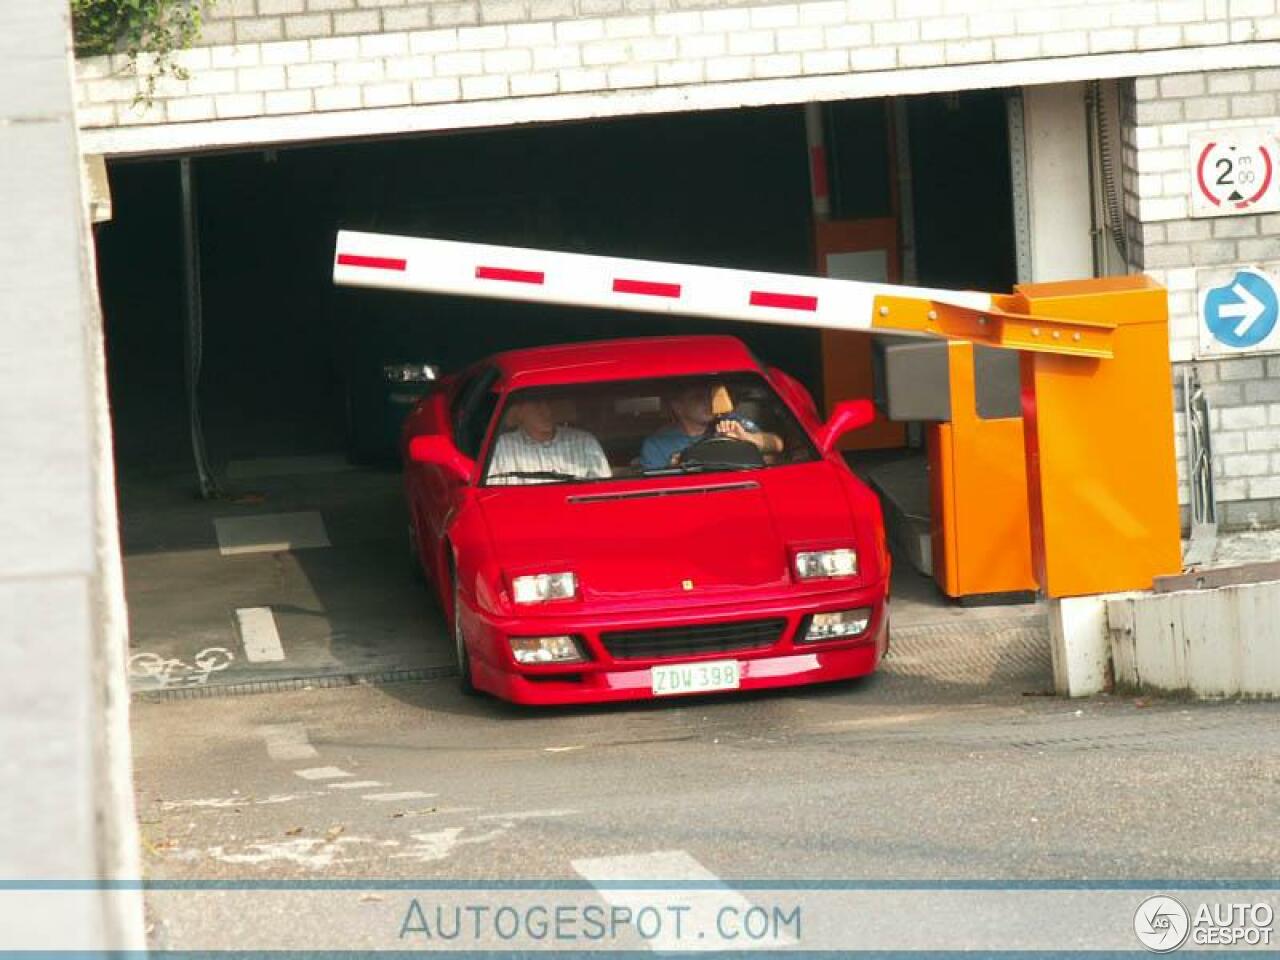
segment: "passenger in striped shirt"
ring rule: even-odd
[[[602,447],[592,434],[572,427],[556,425],[551,405],[545,400],[531,399],[511,403],[507,417],[515,428],[499,435],[495,442],[487,475],[488,482],[502,484],[540,483],[566,479],[606,478],[611,476],[611,470]]]

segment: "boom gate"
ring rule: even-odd
[[[343,231],[338,234],[333,274],[337,284],[824,328],[935,337],[1020,351],[1021,396],[1032,558],[1036,583],[1047,598],[1059,599],[1150,588],[1155,577],[1180,572],[1181,562],[1166,291],[1143,275],[1017,286],[1011,294],[944,290],[377,234]],[[959,495],[982,497],[980,484]]]

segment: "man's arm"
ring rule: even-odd
[[[641,466],[646,469],[653,469],[669,465],[667,461],[663,456],[662,446],[656,435],[645,438],[642,444],[640,459]]]
[[[750,429],[739,420],[726,418],[717,423],[717,431],[722,435],[751,443],[757,447],[762,453],[769,454],[781,453],[784,448],[783,441],[778,435],[762,431],[758,429]]]

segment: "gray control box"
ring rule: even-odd
[[[912,337],[878,336],[873,339],[873,400],[885,416],[894,421],[947,421],[951,419],[948,346],[945,341]]]
[[[873,339],[873,399],[883,414],[893,421],[948,421],[952,418],[948,343],[940,340],[892,336],[878,336]],[[1021,416],[1020,379],[1020,357],[1016,351],[974,344],[973,354],[976,413],[983,419],[1011,418]]]

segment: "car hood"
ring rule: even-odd
[[[720,602],[748,591],[774,591],[792,588],[789,553],[798,545],[854,543],[855,523],[834,466],[824,461],[758,470],[577,485],[535,485],[484,489],[479,499],[499,562],[507,578],[527,573],[574,571],[583,601],[589,603],[664,601],[678,597],[682,603]]]

